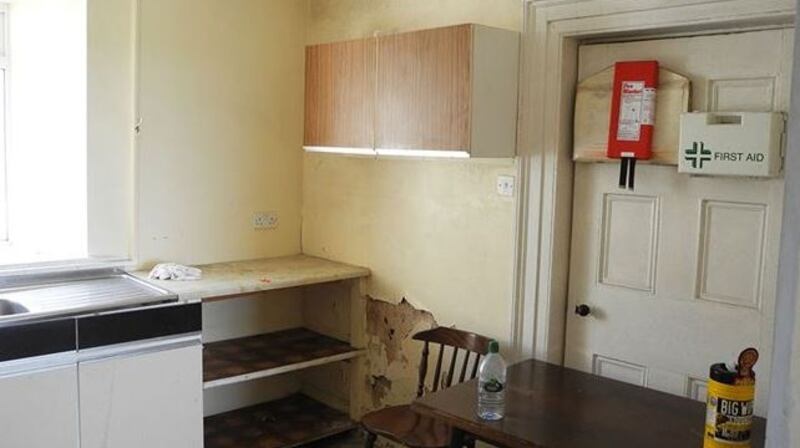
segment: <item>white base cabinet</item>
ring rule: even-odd
[[[202,385],[202,347],[198,344],[190,346],[127,356],[113,356],[79,363],[81,448],[197,448],[203,446]]]
[[[78,407],[77,368],[74,364],[37,371],[29,371],[7,376],[0,376],[0,446],[11,448],[75,448],[79,446],[78,431]]]

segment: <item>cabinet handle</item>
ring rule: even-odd
[[[171,336],[143,341],[137,341],[108,346],[97,347],[78,351],[78,361],[82,363],[96,361],[111,358],[126,357],[146,354],[197,345],[201,346],[201,337],[200,333],[191,333],[186,335],[176,336]]]

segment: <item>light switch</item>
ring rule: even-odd
[[[496,186],[497,190],[497,194],[503,196],[512,197],[514,194],[515,177],[506,175],[501,175],[497,177],[497,182]]]

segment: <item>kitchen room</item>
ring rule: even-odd
[[[584,133],[580,88],[587,79],[610,85],[615,61],[654,59],[684,84],[661,81],[656,102],[678,92],[677,113],[656,111],[656,147],[686,112],[784,113],[790,130],[794,1],[673,2],[465,0],[238,0],[227,2],[175,0],[13,0],[3,8],[5,120],[3,289],[1,397],[4,446],[126,447],[141,446],[295,446],[313,442],[431,446],[481,442],[504,446],[619,446],[614,440],[640,440],[609,401],[607,427],[578,417],[610,397],[570,410],[538,404],[566,402],[577,387],[541,391],[518,403],[509,387],[501,423],[468,422],[469,432],[437,399],[437,392],[456,394],[459,380],[470,382],[494,339],[508,364],[528,366],[534,376],[590,374],[573,380],[631,400],[630,412],[647,400],[680,398],[672,428],[648,446],[680,446],[687,439],[703,444],[709,365],[734,362],[744,348],[758,348],[753,446],[799,447],[796,371],[800,366],[796,292],[796,192],[791,131],[783,170],[761,178],[678,173],[678,143],[667,146],[668,162],[639,163],[633,190],[617,186],[619,159],[575,152]],[[684,355],[686,366],[663,367],[681,357],[638,333],[643,326],[690,335],[699,348]],[[699,319],[714,314],[752,322],[739,338],[695,323],[672,307],[693,305],[684,312]],[[445,431],[422,443],[398,424],[421,416]],[[442,337],[425,331],[450,328],[481,337],[441,355]],[[686,252],[661,253],[679,242],[664,235],[691,219]],[[607,105],[588,115],[606,144],[609,114]],[[728,73],[704,51],[736,47]],[[685,198],[689,214],[669,221],[669,197]],[[610,312],[622,306],[638,326],[621,327]],[[754,230],[762,233],[757,245],[737,244],[737,236]],[[690,278],[660,268],[685,264]],[[613,245],[616,234],[628,236],[628,247]],[[634,308],[664,298],[664,308]],[[477,396],[461,405],[474,415]],[[429,366],[420,388],[420,366]]]

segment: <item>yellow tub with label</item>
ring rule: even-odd
[[[711,370],[711,378],[708,384],[707,405],[704,444],[704,448],[713,448],[750,447],[754,410],[755,388],[754,381],[742,381],[736,377],[736,372],[728,370],[723,364],[715,364]]]

